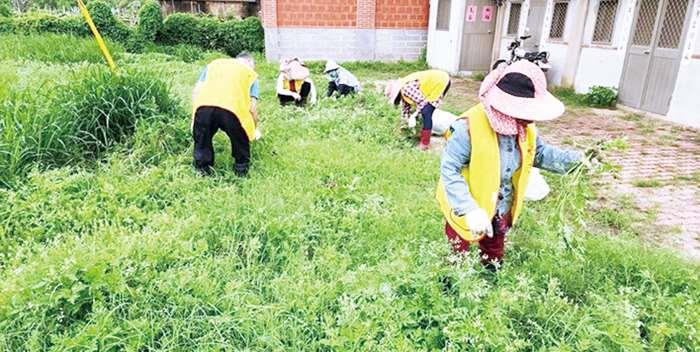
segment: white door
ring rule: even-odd
[[[625,105],[660,114],[667,114],[671,98],[676,81],[682,53],[683,39],[687,30],[690,14],[689,8],[693,4],[688,0],[640,0],[636,7],[632,33],[620,87],[620,101]]]

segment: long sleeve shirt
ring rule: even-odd
[[[471,144],[467,121],[461,119],[454,122],[450,128],[452,135],[447,143],[442,155],[440,170],[441,178],[445,188],[448,202],[456,214],[462,215],[474,210],[478,207],[461,172],[464,167],[470,164]],[[512,182],[513,174],[521,167],[521,156],[518,143],[517,136],[498,135],[500,160],[500,186],[496,208],[496,214],[501,215],[510,211],[513,204],[514,187]],[[566,173],[579,163],[583,157],[582,152],[565,150],[547,144],[538,136],[536,143],[534,166],[555,173]]]
[[[361,86],[359,80],[350,72],[342,67],[340,67],[336,70],[337,74],[335,75],[330,75],[330,80],[334,81],[338,86],[342,85],[346,85],[353,88],[357,92],[361,91]]]
[[[432,102],[428,101],[420,90],[420,83],[417,79],[406,83],[401,89],[401,93],[412,101],[416,104],[416,110],[421,111],[427,104],[431,104],[437,109],[441,105],[442,99]],[[412,106],[405,101],[402,100],[402,117],[404,120],[408,120],[412,113]]]

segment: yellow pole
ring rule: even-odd
[[[110,53],[94,23],[83,1],[81,0],[77,0],[77,3],[80,9],[80,11],[91,30],[100,49],[112,72],[113,72],[117,69]]]

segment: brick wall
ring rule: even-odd
[[[429,0],[376,0],[376,28],[404,28],[423,29],[427,28],[429,19]]]
[[[336,28],[357,27],[357,1],[339,0],[308,0],[304,1],[294,0],[277,0],[277,25],[280,27],[331,27]]]

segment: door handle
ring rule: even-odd
[[[643,53],[647,55],[651,53],[650,52],[649,50],[645,50]]]

